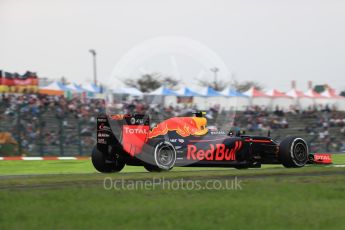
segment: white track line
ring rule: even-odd
[[[58,160],[75,160],[78,158],[74,157],[58,157]]]
[[[333,165],[333,167],[345,167],[345,165]]]
[[[81,157],[80,158],[76,157],[71,157],[65,156],[67,157],[0,157],[0,161],[10,161],[12,160],[19,161],[17,160],[22,161],[20,160],[31,161],[48,160],[84,160],[91,159],[86,157],[85,158]]]
[[[22,160],[43,160],[43,157],[22,157]]]

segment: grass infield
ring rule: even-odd
[[[24,175],[37,174],[71,174],[78,173],[76,174],[87,173],[96,173],[96,171],[92,165],[91,160],[50,160],[48,161],[0,161],[0,175],[19,175],[26,174]],[[187,168],[189,167],[176,167],[171,171],[189,171],[212,170],[234,170],[227,168],[217,168],[213,167],[211,168],[203,167],[199,168],[195,167]],[[126,166],[120,173],[137,172],[147,172],[143,167],[133,166]],[[333,154],[332,156],[334,164],[345,164],[345,154]],[[279,165],[263,165],[262,168],[283,168],[283,166]]]
[[[170,172],[162,173],[146,173],[142,167],[126,167],[124,173],[112,174],[97,174],[89,161],[1,161],[0,166],[0,229],[156,229],[207,229],[214,228],[227,229],[231,228],[252,229],[342,229],[345,224],[345,168],[340,167],[311,165],[298,169],[286,169],[280,166],[266,166],[261,169],[242,170],[218,168],[177,168]],[[199,182],[202,188],[209,182],[217,180],[223,186],[236,178],[241,181],[241,189],[234,190],[218,189],[166,189],[161,183],[153,189],[104,189],[103,182],[107,176],[113,181],[138,182],[162,179],[172,182],[181,180]],[[345,164],[345,155],[333,155],[334,163],[339,166]]]

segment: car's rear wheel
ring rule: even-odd
[[[91,157],[92,163],[96,170],[102,173],[108,173],[117,172],[121,171],[124,167],[125,166],[125,162],[119,158],[111,157],[111,158],[106,154],[108,153],[103,153],[103,152],[97,149],[97,144],[93,149]]]
[[[295,137],[288,137],[285,139],[280,143],[279,158],[281,162],[285,167],[290,168],[302,167],[307,163],[309,159],[309,155],[308,148],[306,141],[301,138]]]

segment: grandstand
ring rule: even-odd
[[[18,143],[18,148],[10,152],[4,152],[4,148],[0,149],[0,155],[18,154],[33,155],[89,155],[92,147],[95,143],[95,128],[97,114],[106,112],[106,108],[113,113],[145,113],[150,115],[152,125],[169,117],[191,115],[191,111],[200,110],[209,111],[209,126],[217,129],[221,128],[227,130],[245,130],[250,134],[266,135],[269,130],[272,137],[278,140],[283,137],[290,135],[297,135],[305,138],[310,144],[311,151],[319,151],[336,152],[345,151],[345,143],[342,139],[345,132],[345,98],[328,85],[323,86],[323,92],[316,92],[312,86],[312,82],[308,82],[309,88],[305,93],[296,89],[296,83],[292,81],[291,90],[285,93],[275,89],[264,91],[252,87],[242,93],[231,87],[226,87],[222,91],[218,91],[209,86],[201,87],[182,87],[178,90],[172,90],[163,85],[156,89],[145,93],[133,87],[105,86],[98,86],[94,84],[80,85],[75,83],[67,84],[55,81],[42,86],[36,73],[28,71],[22,75],[0,71],[0,83],[2,95],[0,103],[0,132],[10,132]]]
[[[10,131],[22,147],[22,154],[29,155],[63,155],[67,156],[78,155],[89,155],[91,149],[95,142],[95,134],[94,130],[97,114],[105,111],[105,105],[102,99],[87,99],[83,100],[79,98],[69,99],[62,96],[46,96],[28,95],[24,96],[4,95],[0,105],[0,123],[1,131]],[[341,152],[345,150],[344,133],[345,113],[327,108],[322,110],[312,109],[300,111],[296,109],[288,111],[278,110],[270,110],[264,107],[255,106],[249,107],[244,111],[230,112],[215,106],[208,108],[209,126],[229,130],[245,130],[249,134],[267,135],[269,129],[272,137],[277,140],[288,135],[297,135],[306,139],[310,144],[311,151]],[[111,112],[118,113],[148,113],[151,117],[151,123],[154,124],[169,117],[190,115],[196,107],[187,106],[183,107],[165,106],[161,104],[152,107],[143,100],[135,99],[120,102]]]

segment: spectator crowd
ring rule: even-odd
[[[106,112],[117,113],[148,113],[151,117],[151,125],[155,124],[161,120],[174,116],[186,116],[197,110],[196,106],[183,104],[176,106],[164,106],[160,104],[147,103],[143,100],[136,99],[119,102],[114,101],[106,104],[103,99],[73,98],[68,99],[62,96],[26,95],[3,94],[0,99],[0,131],[6,131],[11,133],[25,151],[36,155],[40,151],[46,153],[57,154],[61,153],[61,148],[67,148],[74,146],[73,154],[89,154],[91,149],[95,142],[95,127],[97,114]],[[214,106],[208,109],[207,115],[210,127],[234,128],[246,130],[250,134],[262,133],[271,130],[274,135],[278,136],[292,133],[308,137],[312,151],[345,151],[345,116],[344,112],[334,111],[328,108],[321,109],[313,108],[302,110],[297,107],[293,107],[288,111],[281,111],[278,106],[272,111],[264,107],[254,106],[247,107],[245,111],[237,112],[222,111],[219,106]]]

